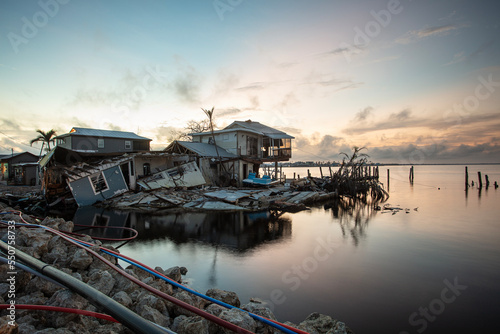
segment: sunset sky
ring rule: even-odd
[[[188,120],[202,120],[205,116],[201,108],[215,108],[217,123],[221,128],[234,121],[252,119],[294,135],[293,160],[340,160],[339,154],[354,146],[365,146],[372,161],[406,163],[500,162],[500,3],[496,1],[365,0],[361,1],[333,0],[300,1],[296,0],[117,1],[50,0],[32,1],[4,0],[0,4],[0,153],[27,151],[38,154],[41,145],[28,146],[37,129],[55,129],[61,135],[75,126],[130,131],[152,139],[153,149],[161,149],[168,145],[172,131],[183,130]]]

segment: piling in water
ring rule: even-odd
[[[482,184],[483,186],[482,180],[481,173],[482,172],[478,171],[478,188],[481,189],[482,189]]]

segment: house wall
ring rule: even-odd
[[[247,145],[248,141],[248,137],[257,138],[257,147],[258,145],[257,156],[262,158],[262,153],[260,152],[260,148],[262,145],[263,137],[256,134],[252,134],[245,131],[239,131],[235,130],[234,132],[220,133],[214,135],[217,146],[224,148],[225,150],[236,155],[249,155],[249,153]],[[209,134],[197,136],[192,140],[198,142],[209,143],[212,136]]]
[[[95,194],[89,177],[87,176],[69,183],[69,186],[78,206],[82,206],[91,205],[97,202],[114,196],[123,192],[128,191],[128,188],[120,168],[119,166],[114,166],[103,171],[104,176],[109,189]]]
[[[95,151],[99,153],[112,153],[121,152],[148,151],[149,149],[149,141],[145,140],[135,140],[119,138],[93,137],[89,136],[68,136],[64,138],[64,142],[58,141],[58,146],[65,148],[74,150]],[[98,148],[98,140],[100,139],[104,140],[104,148]],[[126,148],[125,143],[126,141],[130,142],[130,147]]]
[[[40,159],[38,157],[29,153],[25,152],[25,153],[17,155],[11,158],[5,159],[3,159],[2,168],[3,173],[3,177],[6,179],[13,177],[14,177],[14,165],[18,163],[31,162],[36,162]]]
[[[159,171],[171,168],[177,165],[177,163],[184,163],[192,160],[188,155],[170,156],[158,156],[152,155],[150,156],[138,156],[134,157],[134,164],[136,176],[140,178],[144,176],[144,164],[148,163],[150,167],[151,174],[155,173]]]

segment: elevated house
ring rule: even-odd
[[[292,140],[294,137],[284,132],[254,121],[249,120],[245,121],[236,121],[221,130],[214,131],[213,136],[211,132],[191,133],[193,143],[197,143],[214,144],[214,138],[217,146],[238,157],[239,162],[235,168],[235,172],[239,181],[247,177],[251,171],[258,173],[261,164],[267,162],[274,162],[276,167],[278,162],[285,161],[289,161],[292,155]]]
[[[111,154],[133,152],[149,151],[151,139],[140,136],[132,132],[94,129],[89,128],[73,127],[69,133],[63,134],[55,137],[57,146],[79,152],[96,153],[102,153]]]

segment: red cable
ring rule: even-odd
[[[118,321],[109,315],[95,312],[77,309],[61,307],[52,306],[44,305],[35,305],[19,304],[15,304],[15,309],[23,309],[36,310],[51,311],[58,312],[73,313],[81,315],[90,316],[96,318],[103,319],[109,321],[118,323]],[[12,305],[8,304],[0,304],[0,309],[8,309]]]
[[[201,316],[225,328],[237,333],[254,334],[254,333],[229,322],[207,312],[197,308],[189,304],[177,299],[150,286],[137,279],[113,264],[103,257],[91,249],[78,243],[83,241],[65,235],[64,233],[53,229],[45,225],[45,229],[57,235],[92,254],[111,268],[138,285],[151,292],[185,309]],[[22,221],[28,224],[30,224],[22,218],[22,212],[19,211],[19,215]],[[93,245],[87,242],[82,243],[93,246]]]
[[[100,249],[122,257],[142,266],[147,269],[152,271],[168,280],[173,281],[172,279],[155,270],[144,264],[140,263],[140,262],[125,255],[108,249],[103,247],[99,247]],[[309,333],[293,327],[287,325],[275,320],[266,318],[262,316],[261,317],[265,319],[273,322],[299,334],[309,334]],[[93,244],[86,242],[67,236],[68,239],[72,239],[90,246],[94,246]],[[21,220],[27,224],[30,224],[22,218],[22,212],[18,211]],[[63,232],[57,231],[49,228],[51,232],[59,234]],[[82,248],[87,250],[87,247],[82,247],[79,243],[71,242]],[[102,259],[104,262],[113,267],[116,267],[107,263],[108,261],[103,258]],[[91,252],[99,258],[101,256],[92,251]],[[139,281],[141,284],[137,283],[138,285],[142,286],[142,282]],[[122,274],[124,276],[128,278],[126,275]],[[215,318],[221,320],[221,319],[217,317]],[[182,301],[178,301],[182,303]],[[190,306],[192,305],[186,304]],[[203,312],[205,311],[199,310]],[[150,286],[145,285],[148,287]],[[200,309],[195,308],[198,310]],[[129,273],[124,273],[127,274]],[[197,312],[192,312],[195,313]]]

